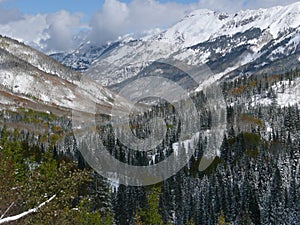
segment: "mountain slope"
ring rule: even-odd
[[[135,76],[145,68],[155,61],[162,58],[171,58],[177,60],[183,61],[191,65],[207,64],[211,68],[214,73],[224,72],[227,68],[229,72],[250,63],[249,70],[244,72],[252,73],[275,61],[280,60],[292,54],[298,54],[299,46],[300,6],[300,2],[283,7],[281,6],[267,9],[251,10],[241,11],[235,14],[219,13],[208,10],[196,10],[168,29],[156,35],[149,36],[136,40],[123,43],[111,49],[105,54],[100,54],[91,60],[85,74],[104,85],[115,85],[127,79]],[[88,52],[94,52],[93,47]],[[76,62],[76,56],[72,61]],[[73,65],[70,61],[67,65]]]
[[[120,108],[127,104],[126,101],[122,102],[114,102],[114,94],[93,81],[83,77],[78,73],[73,71],[66,67],[61,65],[51,58],[37,51],[14,40],[0,36],[0,78],[1,96],[3,105],[10,107],[28,106],[35,107],[36,111],[45,108],[61,108],[67,111],[74,110],[78,110],[88,112],[97,104],[102,111],[99,113],[104,113],[108,114],[111,107],[116,106]]]
[[[50,74],[56,75],[64,79],[73,80],[78,80],[81,78],[68,68],[63,66],[59,63],[51,58],[38,51],[15,40],[10,38],[0,36],[0,47],[13,55],[18,58],[28,63],[42,71],[43,71]]]
[[[68,53],[63,53],[65,52],[52,54],[50,56],[56,60],[69,67],[76,71],[82,72],[86,70],[90,67],[93,62],[103,55],[115,48],[119,47],[122,43],[123,42],[118,41],[116,42],[115,42],[104,45],[99,46],[95,43],[88,42],[80,45],[77,49]]]

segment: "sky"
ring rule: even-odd
[[[201,8],[207,8],[213,10],[232,13],[239,10],[263,8],[279,5],[285,5],[298,1],[294,0],[86,0],[0,0],[0,34],[17,39],[47,53],[56,52],[69,51],[76,48],[83,39],[92,41],[101,44],[115,40],[127,34],[137,37],[148,33],[155,30],[165,29],[178,21],[193,10]]]

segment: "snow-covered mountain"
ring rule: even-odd
[[[102,55],[116,47],[118,47],[121,43],[119,41],[103,45],[98,46],[96,43],[93,43],[89,41],[83,44],[82,44],[76,49],[75,50],[68,53],[63,52],[61,53],[55,53],[49,56],[51,56],[51,57],[74,70],[82,72],[83,71],[87,70],[95,60],[102,56]]]
[[[202,9],[192,12],[176,24],[163,32],[127,42],[118,42],[108,46],[97,47],[87,44],[82,46],[74,52],[65,56],[61,61],[66,65],[78,70],[84,69],[86,75],[99,82],[104,85],[113,85],[135,76],[154,61],[163,58],[171,58],[185,62],[191,65],[207,64],[211,68],[214,73],[229,72],[236,70],[240,73],[239,67],[243,66],[242,72],[247,72],[251,73],[263,69],[272,63],[292,55],[298,56],[299,52],[300,30],[300,2],[285,6],[281,6],[265,9],[241,11],[235,14],[219,13],[213,11]],[[82,55],[86,55],[86,62],[83,67],[78,61],[82,61]]]
[[[97,104],[99,110],[103,110],[99,113],[109,113],[109,109],[113,106],[121,108],[126,104],[126,101],[122,102],[114,102],[114,94],[99,84],[60,64],[51,58],[29,47],[12,39],[0,36],[0,95],[2,107],[12,109],[20,107],[28,107],[40,111],[49,111],[47,110],[56,111],[61,110],[65,111],[76,110],[88,112]]]

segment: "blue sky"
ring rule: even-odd
[[[265,8],[278,5],[286,5],[300,0],[85,0],[0,0],[0,34],[8,36],[24,42],[38,49],[48,53],[53,52],[69,51],[75,48],[81,43],[83,39],[95,42],[98,44],[103,44],[109,41],[113,41],[125,35],[130,35],[136,37],[159,30],[165,29],[176,23],[193,10],[203,8],[218,11],[233,13],[240,10],[249,9]]]
[[[13,0],[9,1],[5,1],[4,3],[4,7],[9,8],[13,8],[13,7],[17,8],[24,13],[28,14],[47,13],[53,13],[61,10],[65,10],[73,13],[77,12],[81,12],[87,15],[88,15],[92,14],[95,10],[96,9],[100,9],[104,1],[105,0],[92,0],[88,1],[80,0]],[[124,1],[127,2],[129,1]]]
[[[61,10],[65,10],[73,13],[80,12],[84,13],[86,18],[90,18],[92,14],[93,14],[95,10],[100,10],[105,0],[85,0],[87,1],[81,0],[11,0],[4,2],[4,7],[9,8],[18,8],[22,12],[26,14],[49,13],[53,13]],[[199,0],[159,0],[158,2],[164,3],[169,2],[174,2],[184,4],[196,3]],[[130,0],[122,0],[119,2],[129,3],[132,1]]]

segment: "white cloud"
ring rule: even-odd
[[[97,42],[101,42],[116,38],[119,34],[123,34],[126,30],[128,26],[129,21],[128,20],[129,14],[129,10],[127,5],[116,0],[105,1],[101,12],[95,12],[93,17],[90,23],[91,29],[92,27],[91,34],[92,38]]]
[[[200,0],[196,3],[188,4],[181,4],[173,2],[161,3],[155,0],[133,0],[129,3],[124,3],[117,0],[105,0],[101,11],[95,12],[90,23],[91,30],[90,37],[93,40],[101,43],[110,40],[114,40],[125,34],[134,33],[136,36],[148,30],[159,28],[165,28],[177,22],[186,15],[186,14],[195,9],[204,8],[224,12],[235,12],[242,9],[268,7],[279,5],[285,5],[289,3],[296,2],[296,0],[226,0]]]
[[[182,4],[171,2],[161,3],[156,0],[133,0],[129,3],[125,3],[118,0],[105,0],[100,11],[96,11],[87,25],[81,21],[83,15],[81,14],[64,11],[48,14],[24,15],[17,9],[6,9],[1,7],[1,3],[6,0],[0,0],[0,34],[9,36],[46,51],[65,51],[74,48],[78,45],[78,41],[74,39],[74,35],[77,35],[83,27],[88,29],[88,38],[99,43],[115,40],[120,36],[133,32],[136,36],[147,33],[148,30],[154,30],[157,28],[165,28],[170,26],[178,21],[191,11],[200,8],[206,8],[221,11],[234,12],[241,9],[254,8],[269,7],[277,5],[284,5],[295,2],[296,0],[221,0],[200,0],[196,3],[188,4]]]
[[[78,43],[74,38],[74,37],[84,25],[81,22],[82,14],[72,14],[66,11],[60,11],[55,13],[49,14],[23,15],[17,10],[7,10],[0,7],[0,34],[8,36],[24,42],[38,49],[42,50],[46,52],[55,51],[63,51],[71,49],[77,47]]]
[[[165,27],[172,25],[179,20],[188,12],[197,8],[197,4],[160,3],[154,0],[132,0],[129,4],[123,3],[117,0],[105,0],[101,11],[95,12],[90,23],[91,29],[91,39],[95,41],[102,42],[114,39],[121,35],[128,33],[135,33],[136,35],[150,29]]]
[[[199,3],[199,8],[205,8],[218,11],[225,12],[233,12],[244,8],[245,1],[237,0],[200,0]]]
[[[47,50],[52,51],[50,50],[61,51],[73,48],[78,44],[74,37],[79,31],[82,26],[81,22],[82,14],[72,14],[66,11],[60,11],[53,14],[46,15],[46,23],[48,26],[48,28],[44,29],[43,32],[48,38],[41,40],[41,43],[45,45]]]
[[[11,21],[5,24],[0,26],[0,33],[3,35],[9,36],[32,45],[36,45],[39,44],[40,40],[46,36],[44,34],[43,36],[43,31],[47,26],[46,20],[46,16],[45,15],[37,14],[39,15],[31,16],[25,16],[19,20]]]

